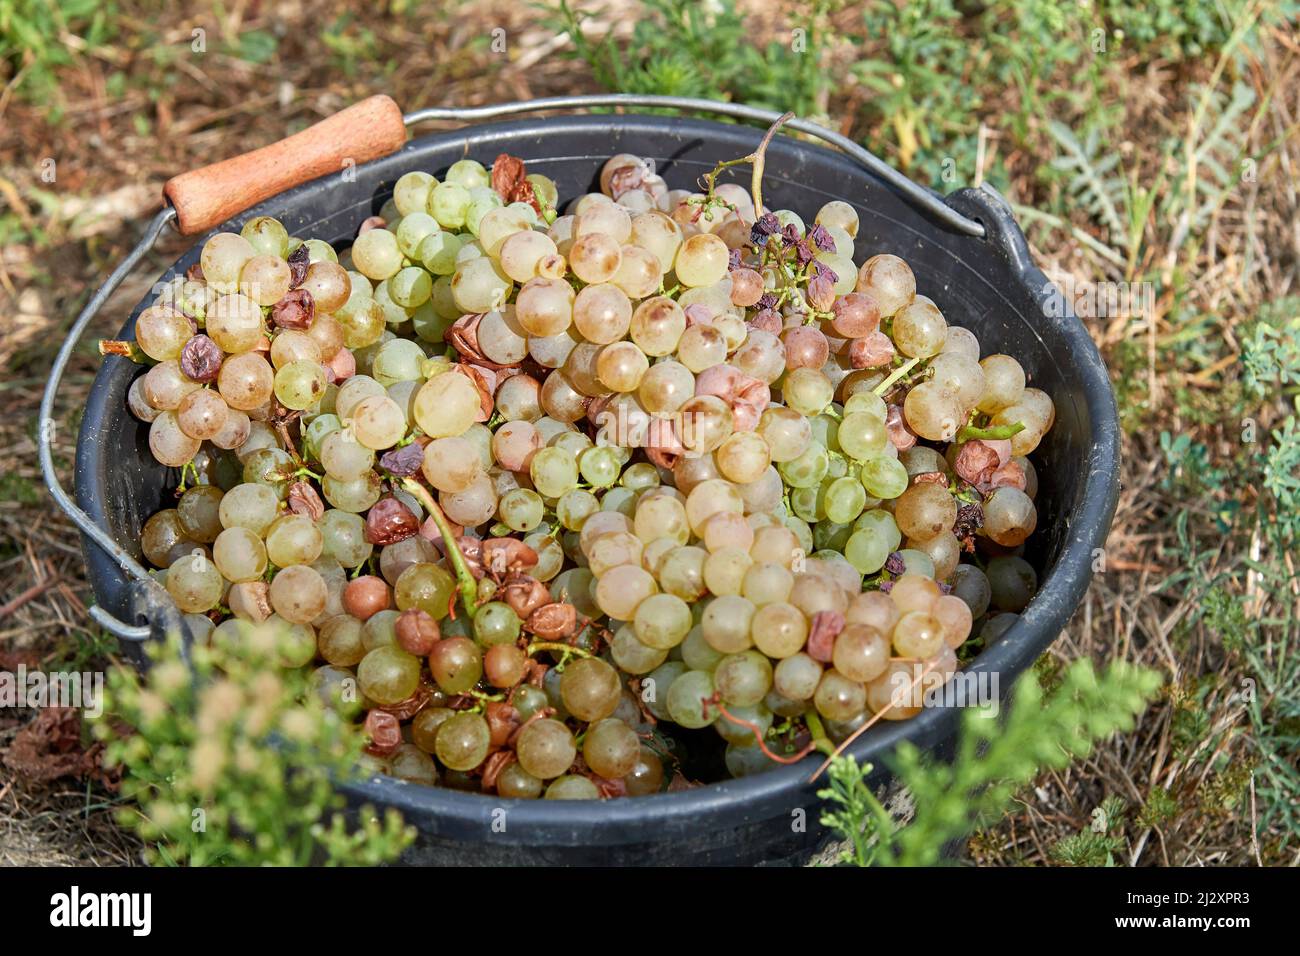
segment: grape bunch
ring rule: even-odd
[[[169,283],[135,322],[135,340],[101,347],[148,365],[127,396],[159,463],[182,470],[174,504],[144,523],[140,547],[198,640],[241,642],[252,628],[276,628],[285,667],[312,667],[316,690],[365,729],[368,768],[412,781],[519,798],[596,798],[652,794],[687,780],[682,760],[714,740],[731,775],[742,776],[843,744],[878,719],[903,720],[920,712],[925,682],[942,684],[972,655],[1008,629],[1036,592],[1037,573],[1021,554],[1037,523],[1034,451],[1053,424],[1054,405],[1010,355],[982,353],[975,334],[948,321],[902,258],[880,253],[856,265],[857,211],[834,200],[806,220],[710,173],[695,190],[671,189],[649,160],[622,153],[603,164],[598,190],[560,206],[556,184],[504,153],[489,167],[465,158],[442,173],[408,172],[343,254],[266,216],[206,240],[198,264]]]

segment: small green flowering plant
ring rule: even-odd
[[[272,625],[245,627],[237,640],[218,638],[209,646],[184,647],[179,639],[170,639],[151,649],[152,665],[145,676],[122,668],[110,675],[106,717],[95,726],[96,734],[107,741],[106,763],[122,771],[122,794],[130,802],[119,811],[120,822],[145,840],[147,862],[172,865],[373,865],[396,858],[414,835],[394,810],[382,816],[365,807],[355,818],[348,814],[334,783],[355,773],[365,741],[348,716],[347,688],[315,688],[304,670],[284,666],[290,636]]]

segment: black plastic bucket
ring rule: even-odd
[[[1058,636],[1086,590],[1096,549],[1104,544],[1118,496],[1118,429],[1113,392],[1099,354],[1084,328],[1032,261],[1023,235],[1000,197],[982,190],[964,190],[947,198],[951,207],[984,224],[985,237],[967,236],[929,217],[860,165],[833,151],[778,136],[768,149],[764,193],[768,205],[810,215],[830,198],[850,201],[859,212],[858,256],[885,251],[905,257],[917,274],[919,291],[934,299],[951,322],[975,331],[985,352],[1012,353],[1057,406],[1056,424],[1037,452],[1039,526],[1027,556],[1040,570],[1040,591],[1015,625],[967,669],[996,678],[1002,693]],[[380,778],[342,787],[352,802],[399,808],[421,836],[405,857],[408,862],[470,865],[621,864],[648,865],[802,863],[826,842],[810,760],[770,772],[674,793],[597,802],[515,801]],[[417,169],[438,174],[465,156],[489,164],[502,151],[525,158],[529,169],[555,179],[563,200],[594,188],[602,161],[620,151],[652,158],[672,188],[690,187],[719,160],[744,156],[756,146],[762,132],[749,127],[661,116],[606,115],[535,119],[487,125],[415,139],[394,155],[357,168],[351,183],[333,175],[286,192],[222,226],[235,231],[250,216],[275,215],[295,235],[347,244],[362,220],[378,211],[399,175]],[[142,522],[168,502],[178,474],[152,461],[146,429],[127,412],[126,391],[140,369],[123,358],[109,357],[98,374],[85,409],[76,465],[76,500],[95,522],[137,558]],[[960,710],[931,707],[912,720],[875,726],[849,752],[879,767],[897,742],[907,739],[922,749],[942,751],[952,739]],[[116,562],[87,540],[88,573],[100,605],[124,621],[160,623],[162,608],[148,606]],[[201,240],[162,279],[183,271],[198,258]],[[148,299],[139,304],[123,332],[127,335]]]

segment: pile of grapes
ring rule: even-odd
[[[590,798],[647,794],[691,784],[710,753],[714,772],[742,776],[834,748],[877,719],[904,719],[919,712],[922,692],[1008,628],[1035,593],[1036,572],[1020,555],[1036,523],[1033,451],[1053,423],[1053,404],[1010,355],[985,355],[971,331],[949,323],[900,257],[876,254],[855,266],[858,216],[847,202],[827,202],[809,225],[795,211],[762,207],[760,174],[751,193],[710,173],[695,191],[671,189],[646,159],[618,154],[602,167],[598,191],[574,198],[559,215],[556,185],[505,154],[490,167],[462,159],[437,178],[411,171],[343,254],[263,216],[206,241],[199,261],[137,318],[134,341],[102,344],[152,367],[132,384],[128,400],[159,462],[182,470],[175,504],[145,522],[141,549],[200,641],[240,641],[269,622],[281,631],[285,666],[314,666],[314,685],[330,704],[364,722],[369,767],[407,780],[520,798]]]

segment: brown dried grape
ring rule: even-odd
[[[225,355],[211,338],[202,333],[191,337],[182,348],[179,360],[180,369],[184,375],[192,381],[206,384],[216,381]]]
[[[436,620],[426,612],[418,608],[410,608],[400,613],[395,625],[395,631],[398,644],[409,653],[422,658],[432,652],[434,646],[441,638],[440,628]]]
[[[307,289],[295,288],[286,294],[271,307],[270,318],[278,328],[298,331],[307,330],[312,324],[315,305],[311,294]]]

